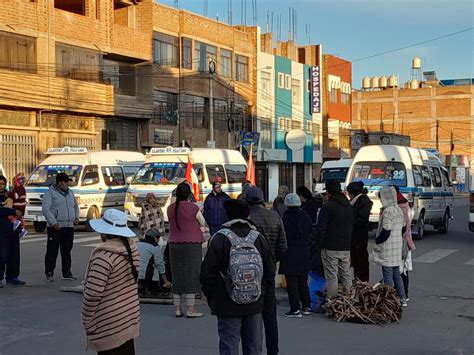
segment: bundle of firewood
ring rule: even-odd
[[[357,281],[353,286],[349,295],[342,296],[328,301],[325,306],[327,316],[339,322],[346,321],[362,323],[381,324],[400,321],[402,314],[402,309],[400,301],[395,289],[387,285],[379,283],[373,284]]]

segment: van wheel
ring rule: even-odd
[[[425,229],[424,212],[422,212],[419,217],[416,225],[416,229],[417,233],[413,236],[413,239],[418,240],[422,240],[424,237]]]
[[[97,208],[98,207],[92,206],[89,210],[87,215],[87,219],[85,223],[85,228],[86,232],[92,232],[94,231],[90,225],[89,221],[93,219],[97,219],[100,218],[99,212]]]
[[[43,233],[46,229],[47,223],[45,222],[33,222],[33,225],[35,232],[39,233]]]
[[[440,228],[438,228],[438,232],[442,234],[447,234],[448,232],[450,219],[448,210],[446,210]]]

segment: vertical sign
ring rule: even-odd
[[[311,68],[311,111],[313,114],[316,113],[320,113],[321,111],[321,85],[320,68],[319,66],[315,66]]]

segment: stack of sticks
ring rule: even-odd
[[[376,285],[365,282],[356,281],[351,290],[350,294],[333,299],[328,301],[325,306],[327,316],[339,322],[345,321],[380,325],[392,322],[399,322],[402,315],[402,309],[400,301],[395,289],[385,284],[377,283]]]

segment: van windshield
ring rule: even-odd
[[[56,183],[56,177],[58,173],[65,173],[73,180],[70,182],[70,186],[77,186],[82,169],[82,166],[76,165],[41,165],[36,167],[26,184],[26,186],[46,187]]]
[[[404,164],[399,162],[357,162],[354,166],[351,178],[351,181],[362,181],[367,186],[379,186],[388,185],[407,186],[406,171]]]
[[[319,183],[324,183],[329,180],[335,180],[340,183],[346,182],[345,181],[348,172],[348,168],[326,168],[321,170],[320,176]]]
[[[160,184],[177,184],[184,181],[186,172],[186,163],[146,163],[139,169],[132,182],[132,184],[151,184],[155,185]]]

